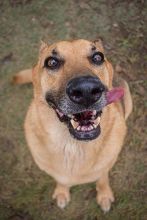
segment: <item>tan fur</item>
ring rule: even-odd
[[[133,109],[133,104],[131,95],[130,90],[128,84],[124,79],[123,81],[123,86],[125,91],[123,99],[124,101],[125,115],[125,120],[127,120],[127,119],[131,113]]]
[[[23,84],[32,82],[32,69],[25,69],[27,70],[23,70],[21,71],[13,77],[13,83],[16,84]]]
[[[48,46],[44,43],[41,49],[38,63],[33,70],[30,69],[17,75],[17,80],[14,82],[23,83],[33,80],[34,90],[34,98],[29,108],[25,122],[25,133],[28,144],[34,159],[39,168],[49,174],[56,180],[57,184],[53,197],[57,199],[58,206],[62,208],[65,207],[70,200],[70,187],[76,185],[96,181],[97,195],[97,201],[104,212],[109,211],[111,204],[114,200],[113,194],[108,182],[108,173],[116,161],[119,153],[121,149],[126,132],[126,127],[125,118],[127,118],[131,111],[132,107],[132,103],[128,85],[125,82],[125,106],[126,112],[124,118],[123,110],[120,102],[114,103],[105,107],[103,110],[101,121],[101,127],[102,133],[97,139],[86,142],[77,140],[72,137],[71,136],[66,125],[60,122],[56,115],[55,111],[51,108],[49,108],[45,100],[45,92],[49,89],[59,90],[61,87],[66,85],[68,79],[72,77],[75,72],[80,74],[80,70],[88,69],[98,76],[104,84],[108,86],[109,90],[112,87],[113,71],[112,65],[106,60],[102,66],[96,68],[88,62],[87,57],[91,44],[95,44],[98,50],[102,51],[103,49],[99,42],[94,43],[84,40],[71,41],[73,42],[64,41]],[[42,68],[45,57],[49,56],[53,48],[56,48],[66,61],[64,67],[55,74],[51,74]]]

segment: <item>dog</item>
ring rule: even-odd
[[[77,40],[56,42],[50,45],[42,41],[40,49],[38,62],[33,68],[22,71],[15,75],[13,81],[18,84],[33,82],[34,93],[34,97],[26,116],[25,123],[25,133],[27,142],[34,159],[39,168],[54,178],[57,184],[53,196],[60,208],[64,208],[70,201],[70,188],[75,185],[92,182],[96,182],[97,195],[96,199],[101,208],[104,212],[108,212],[114,199],[113,193],[109,184],[109,172],[115,163],[121,150],[126,133],[126,121],[132,110],[132,100],[129,87],[126,81],[122,80],[120,87],[113,87],[114,77],[112,64],[106,58],[101,40],[91,41],[80,39]]]

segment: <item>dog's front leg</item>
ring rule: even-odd
[[[111,207],[111,203],[114,202],[114,198],[113,193],[110,187],[109,182],[108,173],[104,173],[106,174],[102,174],[102,175],[96,183],[97,197],[97,202],[100,206],[101,208],[104,212],[108,212],[109,211]]]
[[[70,199],[70,188],[67,186],[63,185],[59,183],[57,183],[55,190],[53,194],[53,199],[56,199],[58,207],[62,209],[66,207],[65,206],[69,203]]]

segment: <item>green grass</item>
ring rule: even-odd
[[[97,1],[93,0],[89,1],[85,0],[78,1],[74,0],[58,0],[54,1],[48,0],[8,0],[4,1],[0,1],[1,18],[0,23],[0,99],[0,206],[0,220],[75,220],[143,220],[147,219],[146,204],[146,176],[145,163],[147,162],[146,155],[146,131],[145,127],[146,107],[147,106],[146,95],[147,82],[146,75],[146,38],[147,30],[145,29],[146,21],[146,11],[147,7],[145,1],[133,1],[101,0]],[[111,183],[116,199],[110,212],[104,215],[96,203],[95,183],[78,186],[72,188],[72,200],[68,207],[63,211],[56,207],[55,203],[51,198],[55,183],[51,178],[37,168],[26,145],[23,129],[23,122],[27,109],[32,97],[32,85],[15,86],[10,83],[11,79],[15,72],[30,67],[36,62],[38,54],[40,40],[43,39],[50,43],[59,40],[76,38],[95,39],[99,37],[103,38],[107,56],[115,65],[119,64],[124,68],[121,74],[127,79],[130,85],[134,104],[134,111],[128,121],[128,135],[125,142],[123,150],[116,164],[111,173]]]

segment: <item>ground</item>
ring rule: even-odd
[[[147,135],[145,127],[145,122],[147,102],[146,98],[147,80],[146,66],[147,56],[147,30],[146,26],[147,18],[146,14],[147,10],[147,5],[145,0],[108,0],[79,0],[58,0],[54,1],[50,0],[8,0],[4,1],[0,0],[0,15],[1,13],[0,25],[0,130],[0,220],[103,220],[143,220],[147,219],[147,201],[145,201],[147,194],[146,188],[147,176],[145,170],[147,146]],[[41,39],[46,40],[48,43],[63,39],[73,39],[77,38],[96,39],[99,37],[103,39],[107,57],[113,64],[117,72],[122,75],[128,82],[130,86],[133,98],[134,106],[133,112],[127,123],[128,125],[128,134],[125,141],[123,149],[116,164],[110,174],[111,183],[116,199],[109,214],[104,214],[97,205],[95,197],[96,196],[95,183],[78,186],[72,188],[72,200],[68,207],[63,211],[56,207],[55,202],[51,200],[51,195],[55,186],[53,179],[40,171],[33,161],[25,141],[23,129],[23,122],[27,109],[32,97],[32,85],[16,86],[11,84],[12,77],[17,71],[30,67],[36,63],[39,47],[39,43]]]

